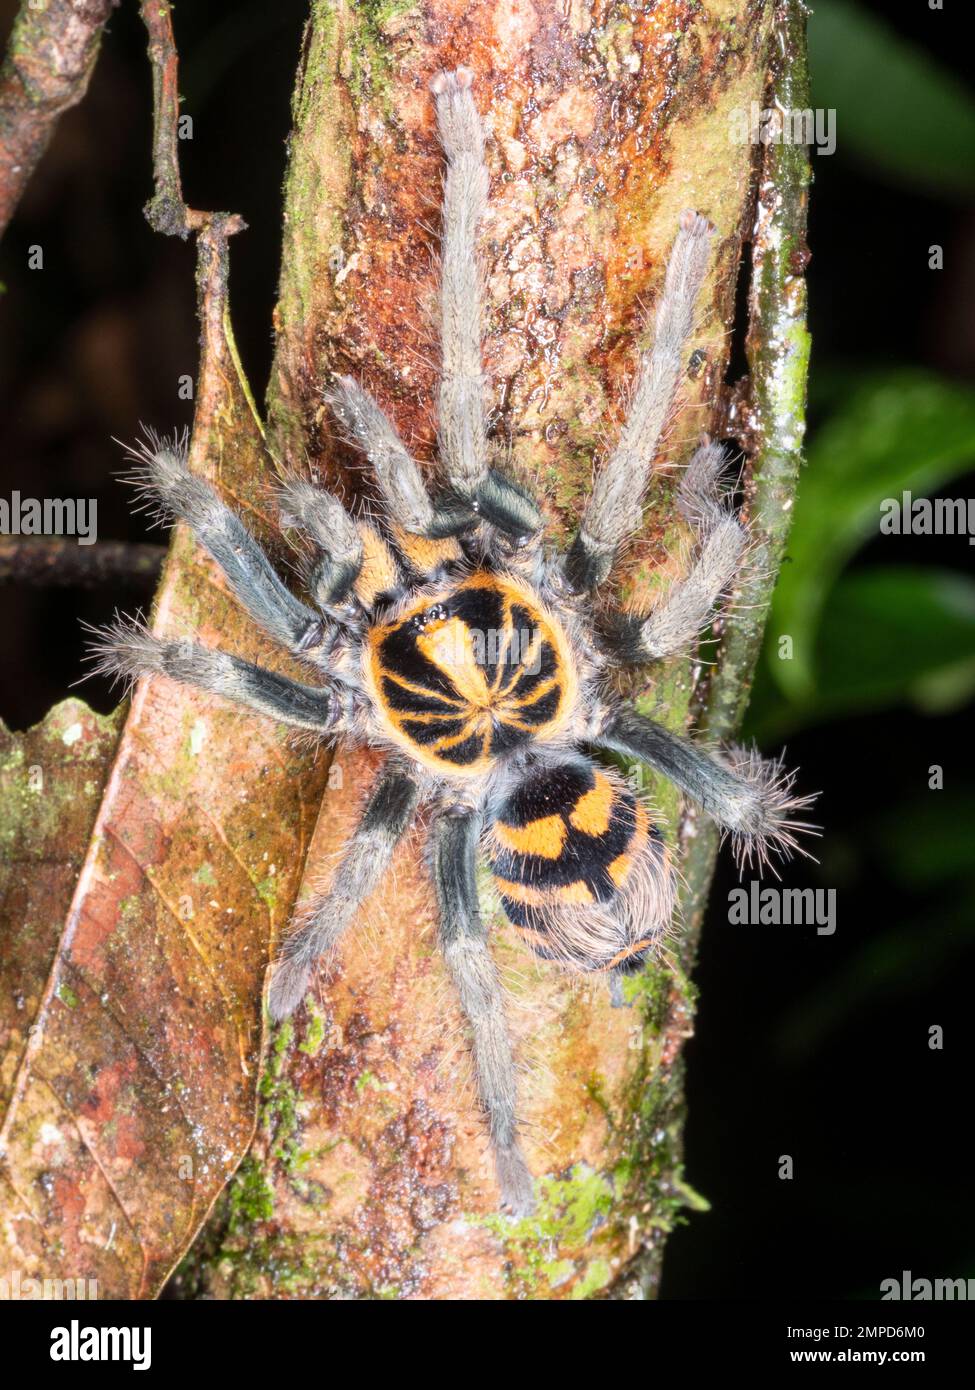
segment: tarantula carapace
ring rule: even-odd
[[[289,481],[281,492],[282,521],[311,539],[316,557],[307,574],[308,605],[283,584],[255,540],[208,483],[188,473],[184,449],[152,439],[138,449],[137,480],[171,517],[185,521],[221,567],[236,597],[274,639],[317,671],[318,683],[305,685],[192,642],[159,640],[138,623],[120,622],[99,643],[104,667],[128,676],[156,673],[203,688],[295,727],[387,750],[385,765],[326,894],[306,909],[284,947],[271,981],[268,1006],[274,1019],[292,1014],[309,989],[317,962],[331,952],[388,867],[394,847],[422,803],[432,807],[430,849],[443,955],[470,1024],[479,1093],[493,1143],[503,1204],[518,1214],[532,1208],[532,1179],[518,1143],[515,1075],[500,984],[478,908],[475,869],[479,848],[488,859],[507,916],[535,953],[579,972],[621,972],[636,969],[669,928],[675,897],[670,853],[643,799],[593,753],[600,748],[641,760],[669,778],[734,838],[744,858],[791,851],[804,825],[789,816],[804,805],[779,765],[734,748],[714,757],[630,708],[610,691],[613,667],[664,660],[694,644],[740,571],[748,536],[721,489],[722,451],[705,442],[682,474],[678,502],[698,539],[684,576],[670,583],[649,614],[611,616],[593,601],[624,541],[640,525],[642,496],[689,357],[696,299],[708,264],[713,227],[697,212],[682,215],[659,297],[651,349],[642,357],[620,442],[597,477],[575,541],[564,555],[543,545],[539,511],[528,493],[492,465],[481,349],[481,278],[474,246],[488,191],[482,129],[467,71],[439,75],[432,87],[446,160],[440,311],[442,370],[438,407],[441,489],[431,496],[391,422],[351,378],[336,378],[325,395],[346,434],[366,452],[384,504],[381,520],[354,519],[338,499],[305,481]]]

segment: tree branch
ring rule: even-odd
[[[141,0],[140,12],[149,36],[148,51],[153,73],[153,162],[155,193],[144,208],[146,218],[153,230],[166,235],[175,235],[185,240],[191,231],[199,231],[216,218],[221,218],[225,235],[229,236],[247,228],[244,220],[236,214],[202,212],[188,208],[183,197],[178,155],[179,125],[178,57],[172,25],[172,7],[168,0]]]
[[[23,1],[14,25],[0,75],[0,236],[6,227],[32,173],[46,149],[59,116],[83,98],[98,54],[103,27],[119,0],[51,0],[42,8]]]
[[[112,541],[98,542],[92,545],[79,545],[77,540],[45,537],[25,538],[2,537],[0,541],[0,583],[9,582],[37,587],[66,587],[95,588],[117,581],[148,587],[158,579],[167,548],[161,545],[148,543],[134,544]]]
[[[810,163],[806,146],[782,141],[765,147],[753,241],[746,354],[750,369],[741,433],[752,459],[747,491],[753,546],[748,574],[733,603],[733,619],[727,624],[716,667],[700,699],[699,732],[708,740],[722,741],[734,736],[744,715],[763,641],[768,611],[788,537],[802,459],[810,339],[806,323],[805,267],[809,259],[806,232]],[[800,0],[779,0],[771,47],[767,109],[805,110],[809,103],[805,8]],[[688,932],[685,943],[684,962],[693,960],[719,840],[712,823],[699,821],[685,851],[683,909]]]

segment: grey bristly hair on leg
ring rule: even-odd
[[[442,376],[439,397],[438,439],[441,462],[454,497],[489,525],[522,545],[541,528],[542,518],[536,503],[524,490],[490,467],[487,428],[486,384],[482,358],[483,309],[482,304],[482,272],[477,253],[477,230],[487,204],[489,180],[484,158],[484,134],[471,91],[472,73],[465,68],[439,74],[431,85],[435,98],[439,132],[447,163],[444,187],[440,300],[441,316]]]
[[[684,650],[708,627],[720,598],[727,592],[739,570],[748,541],[744,530],[734,516],[726,516],[703,537],[687,577],[674,582],[657,608],[640,625],[640,645],[644,660],[662,659]]]
[[[515,1070],[505,1016],[502,987],[478,910],[475,867],[481,819],[477,813],[446,812],[439,817],[432,831],[434,842],[434,875],[438,899],[440,945],[472,1034],[474,1065],[479,1097],[487,1118],[503,1205],[517,1218],[529,1214],[535,1205],[532,1178],[518,1142]]]
[[[542,524],[542,517],[536,502],[524,488],[491,468],[479,487],[476,502],[477,514],[485,521],[498,529],[507,537],[520,546],[526,545],[532,537],[538,533]]]
[[[730,512],[730,489],[724,484],[723,476],[728,463],[727,451],[720,445],[706,440],[693,453],[681,476],[677,496],[678,507],[684,519],[698,531],[707,531]]]
[[[631,659],[641,661],[667,658],[689,647],[708,626],[721,599],[727,593],[739,572],[749,537],[735,514],[722,501],[718,483],[727,458],[720,446],[708,443],[695,452],[683,477],[678,497],[679,510],[698,531],[696,549],[687,575],[670,583],[654,610],[637,623],[633,632]]]
[[[756,791],[761,807],[761,825],[758,831],[748,826],[731,830],[732,850],[740,870],[751,868],[754,861],[760,873],[770,865],[769,850],[788,859],[795,851],[807,858],[813,858],[796,838],[798,834],[818,836],[821,832],[820,827],[809,822],[789,819],[792,813],[808,808],[815,803],[818,793],[799,796],[793,794],[797,772],[785,769],[783,757],[765,760],[755,748],[733,745],[721,751],[720,756],[738,778]]]
[[[108,628],[97,632],[89,651],[97,659],[93,672],[133,681],[146,674],[159,674],[217,695],[290,726],[331,737],[338,733],[351,708],[351,691],[343,687],[319,688],[305,685],[231,655],[184,640],[166,640],[155,637],[139,619],[117,617]]]
[[[373,398],[350,377],[337,376],[324,397],[349,438],[357,444],[372,465],[385,500],[389,519],[408,533],[427,537],[434,527],[434,509],[426,489],[418,466],[408,452],[391,422]]]
[[[355,522],[339,499],[306,481],[295,479],[284,484],[279,493],[278,505],[282,524],[286,527],[299,529],[311,538],[319,553],[307,576],[308,591],[322,608],[343,602],[347,597],[360,573],[363,561],[363,542]]]
[[[389,864],[396,845],[412,819],[420,794],[418,784],[395,760],[384,768],[377,787],[341,857],[330,892],[309,904],[296,918],[296,928],[284,943],[270,983],[268,1006],[272,1018],[279,1020],[289,1016],[304,999],[317,960],[335,947],[361,904],[376,889]]]
[[[319,622],[318,616],[290,592],[279,577],[259,544],[208,482],[190,473],[185,439],[165,440],[146,430],[146,438],[126,450],[134,466],[125,478],[134,484],[146,508],[155,509],[158,520],[173,519],[184,521],[222,570],[233,593],[260,626],[282,646],[297,652],[307,631]]]
[[[607,578],[621,543],[639,527],[642,515],[642,501],[661,437],[673,411],[690,338],[693,332],[696,301],[706,273],[713,228],[706,218],[696,212],[684,211],[671,253],[654,321],[652,347],[641,358],[630,407],[618,444],[597,478],[577,536],[565,561],[569,582],[578,590],[595,588]]]
[[[441,309],[442,375],[439,397],[439,435],[441,460],[452,488],[464,499],[474,498],[488,471],[485,390],[482,356],[482,296],[481,271],[476,254],[477,231],[488,200],[488,175],[484,160],[484,137],[480,118],[471,93],[472,73],[462,67],[455,72],[441,72],[432,83],[440,138],[447,160],[444,188],[440,305]]]
[[[813,795],[799,797],[793,794],[794,774],[785,772],[781,762],[765,762],[757,752],[733,748],[713,757],[684,738],[669,731],[634,710],[616,706],[594,738],[595,745],[641,760],[662,773],[731,835],[739,867],[756,861],[760,869],[769,865],[772,853],[786,859],[794,852],[807,854],[796,837],[819,832],[817,826],[791,816],[808,808],[817,798]]]

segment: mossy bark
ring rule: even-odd
[[[785,533],[801,444],[806,352],[801,282],[806,164],[802,150],[766,150],[734,135],[776,83],[793,104],[802,104],[804,28],[798,0],[665,0],[644,9],[591,0],[359,0],[313,0],[294,100],[275,358],[267,405],[267,442],[279,468],[301,468],[354,496],[368,486],[334,442],[320,392],[331,371],[352,372],[376,394],[426,467],[433,467],[436,348],[430,323],[441,169],[427,84],[439,69],[467,63],[488,128],[492,202],[482,240],[488,303],[485,363],[494,389],[494,441],[540,494],[555,539],[571,531],[606,440],[614,432],[681,209],[694,206],[719,229],[684,399],[648,500],[645,529],[621,576],[624,596],[634,601],[687,551],[671,502],[673,467],[702,430],[733,434],[746,417],[747,493],[761,561],[726,629],[706,690],[688,661],[629,692],[677,729],[697,710],[708,732],[728,736],[741,716]],[[316,1003],[270,1039],[256,1143],[179,1283],[214,1297],[632,1298],[655,1293],[665,1238],[686,1207],[704,1205],[681,1179],[681,1049],[693,1026],[692,946],[628,982],[616,1001],[603,981],[579,983],[525,957],[484,891],[520,1063],[525,1146],[542,1195],[538,1215],[515,1223],[499,1216],[489,1150],[474,1098],[464,1027],[435,948],[435,920],[421,824],[400,848],[388,885],[364,909]],[[376,771],[373,755],[338,754],[306,865],[306,888],[327,876]],[[714,837],[681,818],[671,790],[651,784],[691,883],[684,911],[692,943],[713,864]],[[753,266],[748,347],[753,382],[724,387],[741,265],[750,240]]]
[[[39,160],[43,156],[60,115],[84,97],[99,51],[103,29],[119,0],[23,0],[11,31],[0,72],[0,236],[5,229]]]

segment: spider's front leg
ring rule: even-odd
[[[488,1121],[503,1206],[517,1217],[528,1215],[534,1208],[533,1182],[518,1141],[515,1070],[505,1016],[503,991],[478,908],[476,882],[476,856],[481,824],[479,815],[473,811],[445,812],[434,825],[434,873],[440,918],[440,942],[445,961],[472,1031],[474,1065],[479,1097]]]
[[[481,355],[482,319],[481,273],[476,257],[476,233],[487,204],[489,180],[484,160],[484,135],[471,90],[471,74],[464,68],[440,74],[433,82],[439,133],[447,160],[444,188],[441,296],[442,379],[438,401],[441,452],[452,486],[464,499],[475,499],[489,469],[484,376]]]
[[[469,506],[450,496],[445,502],[434,503],[427,492],[420,469],[401,440],[395,428],[376,401],[349,376],[337,376],[323,395],[350,441],[363,451],[373,468],[383,497],[384,509],[396,547],[415,575],[422,580],[437,577],[446,565],[460,559],[463,553],[455,535],[469,525],[474,516]]]
[[[323,613],[328,614],[343,605],[352,609],[349,599],[363,568],[365,555],[363,534],[338,498],[306,481],[294,479],[284,485],[279,495],[279,508],[283,525],[298,529],[310,538],[315,548],[316,556],[305,577],[307,590]],[[319,618],[301,637],[298,647],[299,653],[321,643],[326,622]]]
[[[390,420],[372,397],[350,377],[337,375],[323,395],[348,437],[365,453],[374,468],[395,540],[414,571],[425,577],[462,554],[454,538],[484,522],[520,547],[540,531],[541,518],[537,505],[524,490],[491,467],[487,422],[486,386],[482,360],[482,274],[477,253],[478,228],[487,203],[488,173],[484,158],[484,133],[471,90],[471,73],[464,69],[441,73],[433,83],[439,132],[446,159],[444,187],[440,299],[442,376],[438,399],[439,452],[447,484],[446,493],[433,499],[427,494],[421,472]]]
[[[316,962],[336,946],[360,906],[378,886],[389,865],[395,847],[412,820],[420,797],[420,785],[395,758],[384,767],[378,784],[341,858],[330,890],[298,914],[295,929],[285,941],[270,984],[268,1007],[272,1018],[280,1020],[292,1014],[306,994]]]
[[[442,377],[438,402],[440,455],[453,493],[479,517],[509,537],[522,541],[537,533],[541,525],[540,511],[530,496],[491,467],[487,423],[486,383],[482,357],[483,316],[482,271],[477,252],[478,229],[487,205],[489,178],[484,156],[484,131],[471,89],[472,73],[464,68],[439,74],[433,83],[439,134],[446,158],[444,187],[440,301],[440,330],[442,349]]]
[[[743,525],[722,495],[720,482],[726,459],[720,446],[707,443],[694,453],[683,475],[678,494],[680,512],[696,531],[695,551],[687,575],[672,582],[649,615],[617,613],[605,618],[603,636],[617,660],[638,665],[672,656],[691,648],[711,621],[720,602],[739,575],[749,538]]]
[[[618,443],[606,466],[598,475],[579,530],[564,564],[569,583],[580,592],[594,589],[606,581],[622,543],[639,528],[642,517],[642,502],[660,440],[674,410],[694,326],[695,304],[706,274],[713,228],[704,216],[687,210],[682,216],[666,271],[664,284],[655,316],[652,348],[641,358],[631,405]]]

